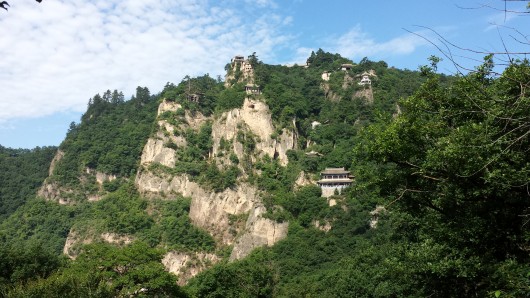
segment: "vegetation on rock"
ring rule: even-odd
[[[138,88],[136,96],[128,102],[117,92],[94,96],[80,124],[73,124],[61,149],[66,153],[55,169],[52,180],[85,193],[101,191],[100,201],[79,200],[74,206],[33,198],[36,184],[17,194],[8,183],[0,184],[3,220],[0,224],[0,293],[4,296],[88,296],[298,297],[524,297],[530,294],[530,213],[529,194],[530,102],[528,98],[529,60],[513,60],[501,75],[494,75],[491,57],[470,74],[452,77],[435,73],[435,63],[418,71],[400,70],[365,59],[356,64],[346,58],[320,50],[308,57],[309,67],[267,66],[253,54],[248,58],[254,70],[254,83],[260,86],[262,93],[247,96],[268,103],[275,130],[270,139],[277,141],[285,128],[296,133],[296,148],[287,152],[289,163],[283,167],[276,155],[256,155],[259,139],[241,126],[231,139],[220,139],[219,146],[229,164],[218,165],[212,155],[212,119],[244,104],[244,78],[237,67],[230,87],[208,76],[186,78],[178,85],[168,83],[160,95],[151,96],[146,88]],[[185,175],[211,191],[220,192],[244,182],[256,187],[267,210],[266,218],[289,223],[288,237],[270,247],[259,248],[241,261],[228,262],[229,247],[219,245],[209,234],[192,225],[189,219],[190,199],[176,194],[143,197],[131,182],[139,164],[142,146],[154,132],[157,103],[162,97],[183,107],[158,117],[177,128],[163,137],[184,137],[186,146],[170,142],[163,145],[175,152],[175,167],[152,162],[146,170],[172,175]],[[176,286],[176,278],[165,271],[160,261],[165,251],[210,251],[224,259],[195,277],[183,289]],[[323,168],[344,166],[356,176],[354,185],[341,194],[325,199],[316,185],[294,185],[301,172],[315,180]],[[58,256],[71,231],[76,231],[92,244],[77,243],[77,260],[66,260]],[[97,184],[86,175],[86,167],[121,178],[103,183],[104,191],[91,189]],[[2,149],[2,166],[22,175],[29,168],[25,159],[15,170],[10,149]],[[38,156],[38,171],[51,160],[51,147],[23,154]],[[103,232],[132,238],[132,244],[122,245],[104,243]],[[357,84],[360,73],[373,71],[376,76],[369,87]],[[193,128],[187,126],[186,119],[200,114],[210,118]],[[240,159],[231,148],[238,141],[245,156]],[[369,89],[374,98],[367,100],[357,91]],[[229,216],[230,222],[239,222],[248,214]],[[340,70],[341,64],[351,64],[351,70]],[[322,72],[330,72],[329,82],[322,78]],[[16,183],[27,183],[19,176],[13,176]]]

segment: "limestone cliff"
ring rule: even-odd
[[[240,181],[233,187],[216,192],[192,180],[189,175],[157,170],[152,165],[160,164],[171,170],[178,162],[178,151],[186,147],[186,140],[176,143],[172,137],[184,130],[191,129],[198,130],[202,124],[212,120],[212,146],[208,162],[222,167],[231,163],[229,156],[233,154],[240,160],[245,160],[252,163],[266,155],[273,159],[277,158],[281,165],[288,164],[287,151],[296,147],[296,134],[284,128],[280,136],[273,137],[275,130],[268,106],[260,100],[246,98],[243,107],[225,112],[215,117],[205,117],[199,113],[191,114],[180,110],[180,105],[166,101],[162,102],[159,109],[158,130],[148,141],[144,148],[141,159],[142,164],[136,176],[135,183],[139,191],[147,197],[159,195],[169,198],[176,193],[191,199],[189,216],[193,224],[209,232],[220,245],[234,245],[233,259],[244,257],[255,247],[263,245],[271,245],[286,236],[287,223],[278,223],[262,217],[265,210],[261,203],[260,194],[256,187],[248,183]],[[250,150],[247,142],[252,142],[253,146]],[[241,166],[242,172],[246,171]]]
[[[304,186],[313,185],[317,184],[316,183],[316,182],[311,176],[307,174],[303,171],[301,171],[298,176],[295,182],[295,186],[294,184],[295,189],[298,189]]]
[[[135,181],[139,191],[145,194],[165,194],[178,193],[186,197],[192,197],[190,208],[190,219],[195,225],[206,230],[220,243],[226,245],[230,245],[234,242],[236,234],[242,230],[238,227],[230,224],[230,216],[248,213],[253,205],[259,201],[256,188],[247,184],[242,183],[234,189],[227,189],[222,192],[216,193],[205,189],[195,182],[190,181],[186,175],[181,175],[173,176],[166,174],[158,173],[154,173],[145,169],[139,172]]]
[[[63,250],[63,254],[74,260],[79,254],[80,252],[81,245],[91,244],[92,243],[103,242],[122,246],[123,245],[127,245],[133,242],[133,237],[126,235],[120,235],[113,233],[108,232],[100,234],[95,233],[92,231],[86,231],[80,232],[73,229],[70,230],[64,245]]]
[[[189,253],[182,252],[171,251],[166,254],[162,260],[162,262],[168,272],[170,272],[178,276],[178,280],[177,283],[181,286],[185,285],[187,281],[202,271],[217,263],[220,259],[217,255],[210,253],[187,252]]]
[[[79,179],[81,186],[86,186],[87,184],[94,183],[96,187],[95,190],[89,191],[80,190],[84,187],[80,187],[76,189],[62,185],[55,179],[54,172],[57,163],[61,161],[65,153],[59,149],[51,162],[49,169],[49,176],[46,178],[41,187],[37,192],[37,196],[38,196],[50,201],[55,201],[63,205],[74,204],[80,200],[97,201],[101,198],[104,193],[103,187],[103,183],[117,179],[116,175],[107,174],[88,168],[80,175]]]
[[[53,158],[49,168],[48,173],[49,177],[45,180],[43,184],[37,192],[37,196],[44,198],[47,200],[56,201],[60,204],[69,204],[67,199],[73,191],[71,189],[61,188],[57,182],[50,181],[53,174],[56,166],[59,161],[64,157],[64,151],[58,150]]]
[[[229,69],[225,77],[225,87],[229,87],[236,83],[241,82],[245,82],[250,84],[254,84],[254,70],[250,61],[245,59],[241,56],[236,56],[232,61]]]
[[[235,260],[240,259],[246,256],[255,248],[263,246],[271,246],[287,236],[288,224],[287,222],[279,223],[267,218],[262,217],[265,212],[266,214],[266,209],[262,204],[257,204],[251,211],[245,227],[245,232],[237,240],[231,253],[230,260]]]
[[[161,164],[168,167],[175,167],[175,149],[165,147],[168,140],[163,134],[157,134],[157,138],[152,138],[148,139],[147,144],[145,145],[143,153],[141,157],[141,164],[144,164],[153,162]]]
[[[361,98],[368,104],[373,104],[374,99],[373,90],[370,84],[369,86],[365,86],[360,90],[356,91],[353,96],[353,98]]]
[[[51,162],[48,173],[48,174],[50,177],[53,173],[57,163],[64,157],[64,152],[58,149],[54,157]]]
[[[281,135],[272,138],[276,131],[273,125],[270,111],[268,107],[264,102],[247,98],[245,100],[242,108],[236,109],[223,113],[219,118],[214,121],[212,129],[212,135],[214,143],[212,151],[213,157],[219,158],[220,164],[229,163],[221,144],[223,140],[232,143],[231,148],[240,161],[250,154],[245,151],[240,134],[246,134],[254,139],[256,156],[252,156],[253,162],[255,162],[257,157],[261,157],[267,155],[272,158],[277,158],[281,165],[285,166],[288,162],[287,151],[296,148],[297,141],[295,132],[283,128]]]
[[[361,80],[364,78],[378,78],[374,70],[369,70],[369,71],[353,76],[348,72],[344,72],[342,71],[333,73],[325,72],[322,74],[322,78],[321,87],[323,90],[327,99],[331,101],[335,102],[339,101],[343,99],[341,95],[337,94],[337,90],[332,90],[330,83],[330,79],[334,74],[334,76],[343,75],[341,86],[342,90],[346,90],[353,87],[356,90],[353,94],[352,99],[359,98],[363,99],[367,104],[372,104],[374,99],[373,90],[371,85],[371,81],[368,79],[369,83],[365,83]]]

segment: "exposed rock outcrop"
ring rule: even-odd
[[[163,165],[169,167],[175,167],[175,149],[164,147],[167,140],[161,139],[149,138],[146,144],[142,153],[141,160],[141,164],[143,164],[155,162]]]
[[[74,259],[78,256],[79,252],[79,245],[88,244],[92,243],[93,239],[90,237],[85,238],[77,234],[74,230],[70,230],[70,231],[66,239],[63,249],[63,254],[64,254],[69,257],[69,258]]]
[[[169,194],[173,192],[182,194],[183,196],[192,198],[189,215],[191,220],[195,225],[208,231],[216,240],[225,245],[232,244],[239,229],[230,224],[229,215],[237,215],[248,213],[255,204],[260,201],[255,187],[243,183],[239,185],[234,189],[227,189],[222,192],[217,193],[206,190],[198,184],[189,180],[186,175],[173,176],[165,175],[159,175],[146,171],[142,171],[137,175],[136,182],[139,191],[143,193],[162,193]]]
[[[300,187],[311,185],[315,185],[316,182],[308,175],[303,171],[301,171],[295,181],[294,185],[295,189],[302,188]]]
[[[73,190],[65,187],[61,187],[57,182],[48,182],[46,179],[45,181],[37,193],[37,196],[41,197],[49,201],[55,201],[62,205],[67,205],[72,203],[71,199],[74,192]]]
[[[108,233],[102,233],[100,237],[104,242],[112,244],[123,245],[127,245],[132,243],[134,239],[131,236],[127,235],[119,235],[115,233],[110,233],[106,232]]]
[[[282,130],[282,134],[275,139],[273,137],[275,130],[272,121],[271,113],[267,105],[262,101],[246,98],[242,108],[229,111],[222,114],[219,118],[214,121],[212,128],[212,136],[214,143],[212,153],[213,157],[218,157],[221,150],[221,140],[226,140],[232,143],[232,150],[240,160],[244,158],[247,153],[237,136],[245,130],[251,133],[255,140],[255,151],[260,156],[267,155],[272,158],[277,158],[282,166],[288,164],[287,151],[296,148],[297,141],[295,133],[286,129]],[[228,162],[225,159],[224,163]]]
[[[235,155],[240,161],[245,159],[252,163],[264,156],[275,158],[283,165],[288,164],[287,151],[295,148],[297,143],[296,132],[285,129],[277,136],[268,106],[260,100],[246,98],[243,107],[226,112],[215,118],[208,118],[199,113],[193,115],[187,112],[175,113],[174,120],[168,112],[175,112],[181,109],[180,105],[163,101],[158,113],[165,118],[158,121],[159,130],[154,137],[149,139],[143,151],[141,161],[142,165],[137,174],[135,181],[138,190],[143,194],[149,196],[162,195],[171,199],[172,193],[191,198],[190,210],[189,214],[191,222],[196,226],[208,231],[220,245],[235,245],[230,259],[238,259],[248,255],[252,249],[265,245],[270,246],[287,235],[288,222],[278,223],[262,216],[267,211],[262,204],[258,190],[255,186],[240,181],[233,187],[217,192],[208,189],[193,181],[185,174],[171,174],[171,170],[149,167],[155,164],[160,164],[170,169],[175,167],[178,162],[177,151],[186,146],[186,139],[178,142],[172,139],[176,132],[191,128],[197,130],[207,121],[212,121],[212,138],[213,144],[208,161],[219,165],[226,165],[231,163],[230,155]],[[205,267],[201,265],[191,266],[187,273],[181,268],[192,259],[200,259],[201,257],[179,252],[166,255],[165,266],[182,276],[185,282],[187,276],[193,276]],[[211,263],[214,259],[210,256],[202,256]],[[167,147],[169,142],[173,142],[172,148]],[[240,166],[241,172],[245,170]]]
[[[328,82],[326,80],[326,82],[321,84],[321,88],[323,89],[326,99],[327,99],[333,102],[337,102],[341,100],[341,96],[332,91],[331,88]]]
[[[73,189],[62,185],[57,181],[54,180],[54,170],[56,165],[62,158],[65,154],[60,150],[58,150],[50,165],[49,172],[49,176],[46,178],[41,187],[37,192],[37,196],[38,196],[50,201],[55,201],[62,205],[67,205],[74,204],[79,200],[85,199],[89,201],[99,201],[104,193],[103,186],[105,182],[117,179],[116,175],[103,173],[90,168],[86,168],[79,178],[81,185],[85,185],[89,183],[95,183],[97,187],[96,191],[88,192],[82,192],[78,189]]]
[[[240,82],[246,82],[252,84],[254,83],[254,70],[249,60],[243,59],[244,60],[236,59],[238,60],[233,60],[230,66],[230,70],[225,76],[225,82],[224,84],[226,88],[229,88],[232,84]],[[238,77],[235,75],[239,73]]]
[[[364,86],[361,90],[356,91],[354,95],[353,94],[353,98],[363,98],[367,104],[372,104],[374,100],[373,91],[371,85],[366,85],[368,86]]]
[[[60,187],[58,183],[51,181],[50,177],[53,175],[55,168],[57,164],[64,156],[64,151],[58,150],[55,155],[51,162],[48,172],[49,177],[44,181],[42,185],[37,192],[37,196],[41,197],[47,200],[56,201],[60,204],[64,205],[69,204],[70,199],[73,190],[64,187]]]
[[[260,204],[255,206],[251,211],[245,227],[245,231],[242,236],[237,239],[231,254],[230,260],[235,260],[240,259],[246,256],[255,248],[263,246],[271,246],[287,236],[288,226],[288,222],[279,223],[273,220],[263,217],[263,214],[266,213],[266,208]]]
[[[220,261],[219,257],[214,254],[208,253],[187,253],[171,251],[166,254],[162,260],[162,262],[168,272],[172,273],[178,276],[178,280],[177,282],[180,286],[184,286],[188,281],[190,279],[199,273]]]
[[[342,85],[342,89],[346,90],[348,88],[356,84],[356,82],[353,77],[352,77],[347,73],[345,73]]]
[[[52,175],[55,169],[56,164],[64,157],[64,152],[61,150],[57,150],[57,151],[54,157],[51,162],[48,173],[49,177],[50,176]]]
[[[118,178],[117,177],[117,176],[112,174],[108,174],[96,171],[94,171],[93,174],[95,174],[96,180],[96,181],[99,185],[103,185],[103,183],[113,181]]]
[[[82,245],[84,245],[99,242],[103,242],[120,246],[127,245],[134,241],[134,237],[127,235],[119,235],[115,233],[110,233],[110,232],[99,234],[95,234],[90,231],[85,231],[80,233],[72,229],[69,233],[65,242],[63,249],[63,254],[74,260],[79,254]]]
[[[159,116],[163,113],[167,111],[174,112],[181,108],[182,106],[178,103],[172,101],[164,100],[163,100],[159,106],[157,112],[157,116]]]
[[[370,212],[371,218],[369,224],[371,226],[369,227],[374,229],[378,227],[377,226],[379,219],[380,215],[381,215],[386,212],[386,208],[383,206],[378,205],[375,209]]]
[[[320,220],[315,220],[313,223],[314,227],[322,231],[326,232],[330,231],[332,227],[331,222],[325,220],[321,222]]]

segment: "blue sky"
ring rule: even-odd
[[[502,40],[511,51],[530,52],[530,46],[522,44],[524,34],[529,34],[530,18],[527,14],[502,12],[505,3],[499,0],[456,1],[420,0],[403,1],[299,0],[178,0],[45,0],[40,4],[32,0],[11,0],[9,11],[0,11],[0,124],[0,146],[30,148],[37,146],[60,145],[72,120],[78,122],[91,97],[108,89],[119,89],[129,98],[137,86],[146,86],[154,93],[158,93],[167,82],[179,83],[185,75],[224,75],[224,65],[236,54],[248,55],[255,51],[262,62],[273,64],[303,63],[312,50],[322,49],[342,55],[356,62],[365,57],[376,61],[385,60],[388,64],[399,68],[416,69],[431,55],[444,56],[433,46],[418,34],[440,46],[439,39],[428,27],[458,46],[487,51],[503,51]],[[482,56],[452,48],[452,53],[463,66],[472,68]],[[526,1],[508,2],[508,9],[526,12]],[[455,67],[446,59],[438,67],[444,73],[455,73]]]

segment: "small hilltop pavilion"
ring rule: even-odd
[[[349,187],[353,182],[353,176],[343,167],[341,168],[327,168],[320,173],[320,180],[316,183],[322,188],[322,197],[329,197],[335,194],[335,189],[340,194],[343,189]]]
[[[254,94],[258,95],[261,94],[260,86],[253,84],[247,84],[245,87],[246,94]]]

